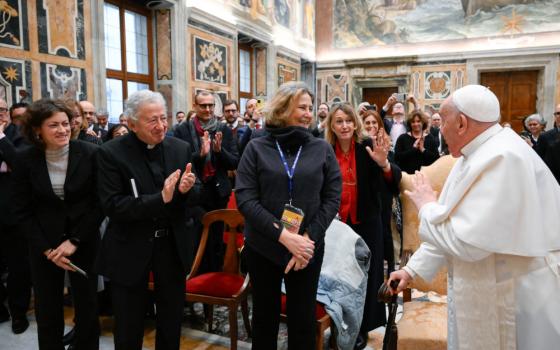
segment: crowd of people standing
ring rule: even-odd
[[[16,104],[10,108],[0,99],[0,233],[2,256],[8,271],[7,290],[0,283],[0,298],[7,294],[9,311],[0,304],[0,322],[12,319],[13,333],[24,333],[29,324],[26,316],[33,288],[40,349],[62,349],[66,341],[74,349],[97,349],[99,341],[98,301],[99,275],[104,277],[113,304],[115,349],[141,349],[150,277],[154,283],[154,300],[156,307],[156,349],[178,349],[183,315],[185,283],[201,233],[201,218],[206,212],[227,207],[233,193],[246,222],[243,258],[253,281],[253,349],[275,349],[279,323],[281,283],[285,281],[289,315],[289,349],[311,349],[315,347],[315,299],[323,255],[325,231],[335,217],[350,226],[365,241],[371,253],[365,305],[355,348],[360,349],[367,345],[368,332],[386,323],[385,306],[377,301],[376,295],[385,278],[384,261],[390,274],[400,257],[394,253],[391,220],[400,220],[398,193],[402,172],[412,174],[450,152],[441,131],[442,119],[438,113],[426,114],[413,96],[399,102],[394,94],[381,109],[361,107],[356,109],[349,103],[318,104],[316,119],[313,114],[314,95],[304,83],[293,82],[282,85],[263,109],[257,99],[248,99],[243,118],[236,100],[223,101],[223,111],[215,111],[215,94],[202,90],[195,95],[193,111],[176,113],[177,124],[169,128],[167,106],[161,94],[147,90],[135,92],[128,99],[118,124],[108,123],[108,113],[87,101],[37,100],[30,105]],[[554,129],[544,132],[544,120],[536,114],[525,119],[526,132],[521,135],[559,177],[560,105],[556,106]],[[224,252],[223,226],[213,225],[201,268],[207,272],[220,270]],[[63,340],[63,296],[67,273],[75,311],[75,331],[70,340]],[[302,217],[295,230],[287,228],[281,220],[287,210]],[[409,101],[414,107],[406,114]]]

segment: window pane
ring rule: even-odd
[[[135,73],[147,74],[149,73],[148,62],[148,50],[147,17],[127,10],[125,13],[125,31],[126,39],[127,71]]]
[[[245,112],[245,108],[246,104],[249,99],[247,98],[240,98],[240,114],[243,118]]]
[[[250,62],[251,64],[250,57],[250,52],[245,50],[239,49],[239,81],[240,91],[251,93],[251,86],[250,73],[251,69]]]
[[[107,78],[106,83],[107,109],[109,113],[109,121],[112,123],[118,123],[119,116],[123,111],[123,101],[124,103],[123,94],[123,86],[121,80]]]
[[[108,69],[121,70],[121,58],[120,26],[119,9],[117,6],[106,3],[104,5],[104,16],[105,60],[106,68]]]
[[[128,83],[127,81],[128,96],[129,96],[134,92],[141,90],[144,90],[149,89],[149,85],[144,83],[133,82],[129,81]]]

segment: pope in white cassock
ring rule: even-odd
[[[500,107],[496,96],[487,88],[477,85],[468,85],[454,92],[441,106],[440,113],[442,120],[441,131],[453,156],[459,158],[450,173],[438,199],[425,176],[417,172],[413,181],[414,189],[406,192],[419,210],[419,235],[423,242],[404,268],[391,274],[390,280],[401,280],[396,292],[400,292],[416,274],[429,281],[444,264],[448,267],[448,349],[560,349],[560,188],[552,174],[536,153],[512,130],[499,125]]]

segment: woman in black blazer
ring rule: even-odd
[[[375,144],[363,130],[362,122],[349,103],[334,104],[325,123],[325,139],[333,146],[340,169],[343,181],[341,204],[339,210],[339,215],[342,221],[346,223],[364,239],[372,254],[368,276],[368,282],[362,322],[355,349],[363,349],[367,344],[368,332],[386,323],[385,304],[377,302],[377,291],[384,281],[384,267],[383,231],[381,215],[382,211],[382,192],[388,187],[389,191],[396,192],[401,178],[401,170],[387,159],[390,146],[390,140],[382,128],[377,134]]]
[[[96,145],[80,141],[71,141],[71,124],[74,113],[71,107],[59,100],[42,99],[33,103],[29,108],[23,132],[33,146],[20,152],[14,171],[13,197],[16,216],[20,230],[26,235],[28,242],[35,303],[35,310],[38,327],[39,349],[64,349],[62,339],[64,326],[63,311],[63,292],[65,271],[70,271],[69,275],[74,295],[76,326],[76,335],[74,346],[78,349],[98,349],[99,339],[99,325],[96,300],[97,276],[91,272],[99,241],[99,226],[102,219],[102,214],[97,200],[96,183],[94,176]],[[85,271],[88,277],[79,274],[71,263]]]
[[[428,125],[428,120],[426,115],[420,110],[414,110],[409,115],[406,122],[409,132],[402,134],[397,140],[395,146],[395,161],[403,171],[412,174],[423,166],[427,166],[431,164],[439,158],[439,154],[436,139],[430,133],[426,132]]]
[[[283,279],[286,287],[289,336],[287,348],[306,350],[315,349],[316,299],[320,271],[323,258],[325,231],[337,213],[340,196],[340,173],[331,147],[322,140],[314,137],[308,128],[312,120],[312,93],[303,82],[290,82],[282,85],[267,106],[266,127],[268,135],[251,140],[245,150],[238,168],[236,183],[236,197],[239,209],[245,218],[245,241],[244,258],[251,278],[253,297],[253,329],[252,350],[276,350],[281,303],[281,285]],[[303,211],[304,217],[299,229],[287,225],[281,219],[288,204]],[[285,164],[293,177],[291,187]]]

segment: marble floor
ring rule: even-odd
[[[11,332],[11,324],[9,321],[0,324],[0,350],[29,350],[38,349],[37,340],[37,327],[32,310],[28,315],[30,322],[30,326],[27,331],[20,335],[16,335]],[[212,334],[184,326],[182,330],[181,343],[181,350],[224,350],[229,349],[229,337],[216,334]],[[108,350],[113,349],[112,328],[112,321],[111,317],[100,317],[101,325],[100,350]],[[146,319],[145,325],[144,342],[144,350],[155,350],[155,325],[154,321],[150,319]],[[382,328],[370,332],[370,338],[367,349],[380,349],[384,330]],[[71,308],[65,308],[66,332],[70,329],[72,323],[73,311]],[[238,349],[243,350],[249,350],[251,347],[250,341],[238,341]],[[279,345],[278,349],[282,350],[287,348],[285,342],[279,340]],[[240,321],[239,328],[243,328]]]

